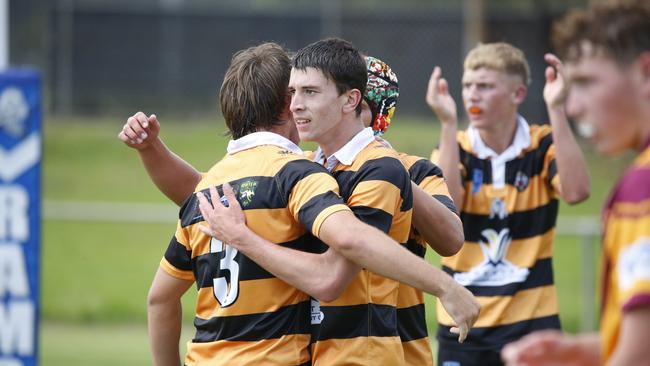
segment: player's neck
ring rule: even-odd
[[[518,124],[516,118],[511,122],[499,125],[492,128],[482,128],[479,130],[479,134],[485,145],[494,151],[495,153],[500,154],[504,152],[512,143],[517,129]]]
[[[335,128],[331,130],[318,141],[320,147],[327,158],[338,151],[363,129],[364,127],[360,119],[355,116],[354,118],[349,118],[349,120],[345,120],[338,126],[341,128]]]

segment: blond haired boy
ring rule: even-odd
[[[482,307],[479,318],[463,345],[454,345],[446,334],[452,323],[443,308],[438,307],[439,331],[438,364],[446,366],[463,365],[501,365],[500,350],[506,344],[536,330],[560,328],[557,299],[552,270],[552,248],[559,196],[571,205],[588,198],[590,187],[585,161],[569,127],[562,102],[566,93],[562,76],[556,69],[562,66],[554,55],[546,55],[545,59],[551,66],[547,67],[544,94],[551,125],[531,125],[518,112],[518,107],[525,99],[530,78],[530,70],[523,51],[507,43],[478,44],[465,59],[462,83],[462,96],[470,127],[458,132],[457,106],[450,95],[447,81],[441,77],[440,67],[435,68],[430,79],[426,100],[441,122],[440,148],[433,151],[432,159],[443,169],[451,195],[461,212],[466,242],[458,255],[442,259],[443,269],[474,294]]]

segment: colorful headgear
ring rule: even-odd
[[[372,113],[372,118],[371,127],[376,135],[381,135],[387,130],[396,107],[397,100],[399,95],[398,80],[396,75],[386,63],[374,57],[368,56],[366,58],[368,77],[366,92],[364,98],[369,105]]]

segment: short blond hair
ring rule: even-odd
[[[464,70],[475,70],[481,68],[485,68],[502,71],[508,74],[520,77],[525,86],[530,84],[530,68],[523,51],[505,42],[479,44],[469,52],[464,61]]]

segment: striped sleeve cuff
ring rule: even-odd
[[[183,280],[194,281],[195,279],[193,271],[189,270],[181,270],[175,267],[171,264],[163,257],[160,262],[160,268],[166,272],[173,277]]]

